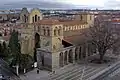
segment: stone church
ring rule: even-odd
[[[29,11],[25,8],[23,8],[21,12],[20,18],[21,20],[21,25],[25,27],[21,29],[21,35],[20,39],[21,43],[21,52],[24,54],[29,54],[34,57],[35,61],[37,61],[38,67],[41,69],[46,69],[52,71],[59,68],[70,64],[70,63],[74,63],[91,55],[95,52],[93,48],[95,48],[90,46],[93,44],[86,42],[86,38],[85,38],[83,33],[88,29],[90,25],[94,24],[94,15],[89,13],[81,13],[75,16],[75,20],[70,20],[66,21],[57,19],[56,20],[52,19],[44,19],[42,14],[39,9],[33,9],[30,11]]]

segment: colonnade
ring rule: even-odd
[[[59,66],[62,67],[69,64],[70,63],[74,63],[79,61],[80,60],[87,58],[89,56],[93,55],[93,53],[91,53],[91,51],[89,47],[88,48],[88,44],[87,46],[85,45],[81,45],[83,46],[74,47],[67,49],[59,53]]]

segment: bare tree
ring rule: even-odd
[[[116,29],[113,25],[111,21],[108,21],[112,19],[107,19],[102,16],[100,16],[96,18],[95,21],[94,25],[90,27],[89,31],[88,29],[88,34],[87,34],[89,37],[91,41],[96,47],[98,51],[100,58],[100,60],[98,61],[103,62],[103,58],[106,53],[107,50],[113,48],[116,43],[119,42],[120,38],[119,40],[119,31],[117,30]]]

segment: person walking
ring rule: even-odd
[[[39,74],[39,70],[37,70],[37,74]]]

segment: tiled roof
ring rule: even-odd
[[[87,24],[87,22],[80,21],[78,20],[74,20],[62,21],[51,19],[47,19],[49,20],[41,20],[35,23],[32,24],[36,24],[47,25],[56,25],[60,24],[67,25],[76,25]]]
[[[69,42],[75,45],[81,44],[81,43],[85,41],[84,35],[79,34],[79,35],[70,36],[66,36],[65,35],[64,40]]]

